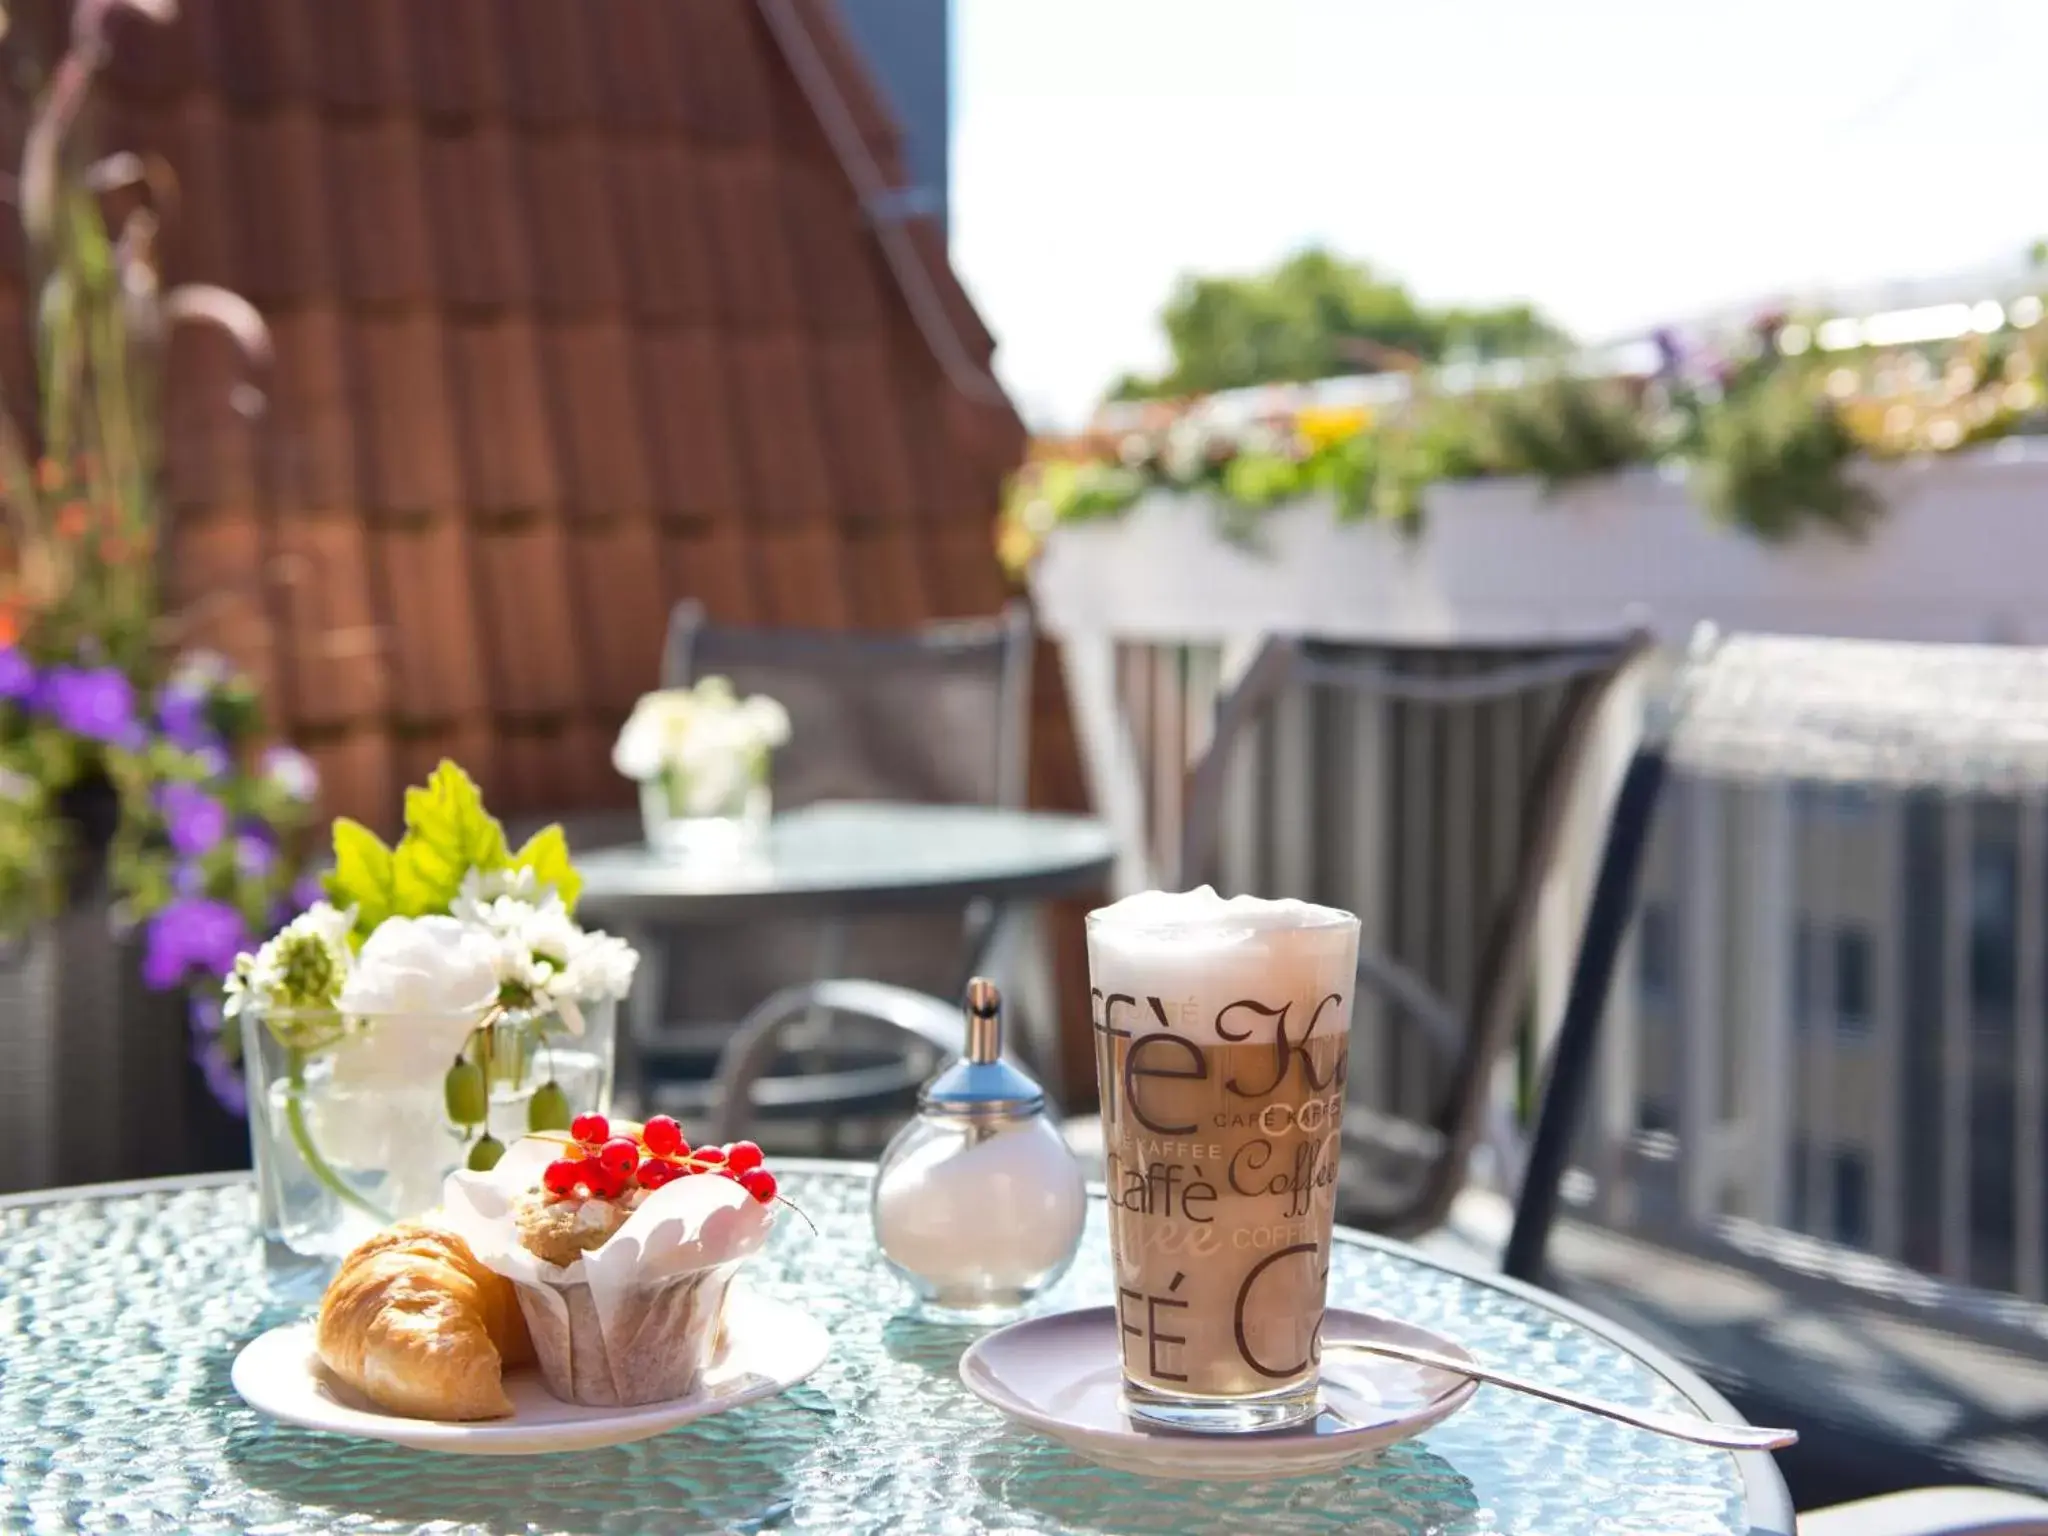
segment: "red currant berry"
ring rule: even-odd
[[[760,1203],[769,1204],[775,1199],[778,1186],[775,1176],[764,1168],[757,1167],[738,1175],[738,1181],[743,1189]]]
[[[750,1141],[738,1141],[725,1149],[725,1165],[738,1174],[761,1167],[764,1161],[764,1154],[758,1145]]]
[[[650,1191],[658,1189],[680,1175],[680,1170],[673,1164],[657,1158],[650,1158],[639,1165],[637,1176],[639,1184]]]
[[[548,1192],[558,1198],[566,1198],[572,1194],[581,1176],[579,1163],[566,1159],[557,1159],[547,1164],[542,1176],[543,1185]]]
[[[632,1175],[615,1173],[599,1164],[593,1163],[587,1178],[593,1196],[600,1199],[615,1200],[622,1196],[630,1183]]]
[[[643,1128],[643,1139],[649,1152],[665,1157],[672,1157],[688,1150],[679,1123],[669,1116],[658,1115],[648,1119]]]
[[[706,1146],[695,1149],[689,1156],[697,1165],[697,1171],[711,1171],[726,1163],[726,1154],[723,1148],[716,1146]]]
[[[632,1140],[622,1137],[608,1139],[599,1151],[598,1162],[607,1173],[622,1179],[630,1177],[639,1163],[639,1150]]]
[[[570,1133],[575,1140],[592,1145],[600,1145],[610,1138],[609,1122],[605,1116],[594,1113],[587,1113],[576,1116],[571,1122]]]

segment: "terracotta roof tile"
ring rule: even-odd
[[[611,0],[612,25],[592,30],[592,48],[597,69],[602,114],[608,122],[629,129],[655,132],[680,126],[686,121],[680,105],[685,93],[681,60],[669,49],[670,34],[659,12],[673,7],[673,0]]]
[[[607,157],[624,282],[637,315],[648,320],[704,323],[714,320],[719,312],[715,270],[700,213],[696,160],[687,146],[671,140],[615,142]]]
[[[576,704],[582,692],[578,666],[578,629],[568,596],[569,570],[561,527],[551,519],[508,530],[479,532],[474,539],[480,612],[483,623],[481,646],[488,663],[492,702],[501,719],[565,712]]]
[[[325,138],[320,122],[311,112],[297,108],[261,118],[238,115],[230,122],[230,172],[237,197],[262,214],[239,220],[234,228],[241,292],[262,307],[298,301],[331,292],[335,283],[334,236],[327,179],[324,174]]]
[[[608,181],[597,139],[586,132],[532,135],[519,149],[525,179],[525,207],[538,299],[544,307],[566,312],[615,312],[622,304],[623,274],[613,230]]]
[[[925,538],[935,560],[937,583],[933,592],[935,617],[970,616],[998,611],[1007,596],[1007,586],[994,552],[993,517],[987,523],[927,532]]]
[[[485,704],[480,640],[471,593],[473,567],[467,531],[459,517],[443,516],[425,522],[374,528],[370,535],[382,598],[381,614],[393,641],[390,653],[395,710],[401,721],[432,724],[483,711]]]
[[[333,807],[391,826],[400,785],[445,753],[466,761],[508,811],[631,802],[606,760],[622,712],[652,677],[669,604],[687,594],[725,621],[904,627],[938,614],[990,611],[1005,594],[989,548],[998,483],[1022,442],[1015,416],[970,406],[946,382],[817,117],[756,0],[190,0],[173,34],[122,22],[121,67],[99,109],[107,141],[166,154],[187,194],[165,240],[168,272],[245,288],[271,319],[279,350],[258,452],[218,401],[231,359],[181,337],[170,449],[173,491],[190,512],[171,551],[179,596],[238,581],[257,597],[207,620],[279,681],[278,706],[333,776]],[[901,135],[824,0],[793,2],[861,138],[891,177]],[[972,357],[988,346],[929,228],[911,232]],[[24,377],[20,299],[0,248],[0,382]],[[0,108],[0,158],[21,128]]]
[[[866,149],[891,187],[902,183],[902,132],[898,119],[846,29],[834,0],[794,0],[794,7],[803,13],[810,40],[846,107],[849,116]]]
[[[766,141],[772,136],[768,76],[773,44],[753,4],[668,4],[660,13],[670,28],[669,56],[682,61],[683,103],[693,137],[704,143],[730,145]]]
[[[571,530],[568,539],[571,601],[577,617],[589,701],[601,709],[621,712],[658,683],[660,654],[670,605],[663,578],[661,540],[652,521],[630,517],[602,525],[584,525]]]
[[[214,326],[185,325],[174,329],[169,338],[164,412],[166,480],[173,506],[256,506],[262,499],[259,443],[252,421],[234,407],[239,391],[249,380],[249,365],[235,341]]]
[[[706,227],[710,238],[722,314],[736,325],[762,327],[795,323],[799,317],[793,269],[773,161],[764,150],[706,156],[702,162],[701,186]]]
[[[166,126],[165,147],[178,179],[178,217],[166,226],[162,241],[165,265],[174,280],[204,280],[241,288],[248,279],[238,260],[240,253],[232,236],[237,212],[228,161],[226,119],[217,101],[196,96],[183,102]]]
[[[269,615],[268,553],[262,519],[252,510],[216,507],[201,513],[189,513],[171,522],[169,599],[186,618],[177,638],[182,645],[216,649],[232,658],[268,695],[278,682],[276,648]]]
[[[508,106],[515,121],[550,128],[592,121],[596,114],[597,86],[592,52],[590,14],[583,6],[561,4],[559,0],[498,0],[504,64],[509,90]]]
[[[974,359],[985,363],[993,354],[995,343],[950,265],[944,233],[930,216],[918,216],[903,220],[903,228],[920,261],[923,276],[938,296],[947,316],[967,350]]]
[[[328,1],[312,5],[308,16],[323,100],[329,108],[346,113],[396,112],[410,107],[416,98],[405,13],[417,0],[353,0],[339,7]]]
[[[821,340],[816,347],[817,393],[829,467],[844,515],[866,519],[909,520],[915,498],[913,471],[905,440],[906,424],[900,412],[885,344],[871,335]]]
[[[907,527],[893,527],[852,534],[845,539],[844,554],[853,620],[861,628],[888,630],[914,629],[941,606],[928,589],[922,549],[913,531]]]
[[[631,429],[636,420],[631,353],[624,328],[616,323],[569,323],[548,328],[543,337],[543,352],[561,433],[566,502],[571,510],[585,516],[646,512],[652,498],[640,434]]]
[[[791,241],[795,285],[804,322],[813,332],[875,335],[882,323],[886,274],[850,187],[834,168],[816,163],[784,166],[780,180],[788,226],[804,232],[802,238]]]
[[[736,523],[725,523],[698,533],[666,535],[663,540],[664,571],[670,603],[686,598],[698,599],[711,617],[722,623],[741,624],[765,622],[765,606],[761,599],[755,539]]]
[[[162,25],[117,5],[110,10],[106,35],[110,51],[104,72],[109,82],[125,94],[151,101],[163,101],[196,84],[211,87],[209,50],[199,46],[201,29],[193,24],[190,5],[185,16],[170,25]],[[52,28],[35,28],[38,35],[68,39],[68,25]],[[72,6],[64,5],[59,13],[67,17]]]
[[[33,399],[34,367],[23,293],[16,283],[0,284],[0,398],[16,401]]]
[[[355,399],[349,381],[347,351],[340,316],[329,306],[273,314],[270,320],[274,349],[267,427],[277,469],[278,494],[288,505],[319,510],[355,509],[358,499]]]
[[[319,76],[316,37],[307,22],[305,0],[214,0],[193,14],[195,29],[202,34],[198,45],[215,61],[210,72],[218,76],[224,99],[236,107],[265,109],[306,98]]]
[[[283,516],[276,522],[276,586],[286,630],[285,650],[291,679],[280,704],[290,725],[330,727],[386,715],[390,702],[388,630],[377,621],[364,527],[358,518],[345,514]]]
[[[566,718],[537,722],[522,722],[499,732],[497,762],[503,791],[500,802],[506,814],[553,814],[578,804],[578,793],[589,777],[588,763],[578,762],[579,753],[588,753],[587,740],[573,733]]]
[[[304,743],[319,772],[321,783],[320,809],[326,816],[348,816],[363,822],[386,837],[394,835],[400,825],[403,788],[407,780],[399,779],[391,739],[381,727],[363,727],[341,737],[310,736]]]
[[[470,132],[428,135],[424,141],[424,168],[429,224],[440,291],[451,304],[466,307],[505,307],[531,303],[534,291],[532,256],[527,239],[522,181],[511,135],[503,126],[491,125]]]
[[[361,381],[353,402],[357,411],[364,491],[372,505],[388,512],[442,512],[458,506],[461,488],[457,465],[457,440],[448,393],[446,349],[440,323],[429,315],[363,318],[355,329]]]
[[[825,520],[835,512],[834,491],[827,474],[807,352],[796,332],[739,336],[725,352],[737,406],[756,515],[765,524]]]
[[[426,230],[426,200],[422,177],[422,134],[411,122],[395,119],[331,125],[328,133],[338,271],[345,295],[361,303],[382,306],[431,298],[433,281]]]
[[[844,548],[836,531],[828,526],[765,530],[758,538],[759,558],[767,592],[767,611],[763,621],[774,625],[823,629],[848,629],[854,622]]]
[[[411,28],[410,50],[422,111],[431,118],[465,120],[501,113],[508,98],[496,0],[435,0],[407,5],[403,13]]]
[[[538,338],[528,320],[507,318],[495,321],[451,326],[451,353],[468,505],[486,513],[505,514],[551,511],[561,506],[562,490],[555,458]]]
[[[498,814],[513,814],[524,808],[515,804],[504,775],[493,722],[486,716],[479,715],[460,720],[407,729],[397,733],[392,743],[394,764],[400,786],[422,785],[443,759],[460,763],[481,788],[487,804]]]
[[[645,331],[637,338],[635,388],[642,412],[642,440],[646,443],[654,476],[654,506],[666,518],[735,519],[748,500],[728,392],[729,379],[720,338],[708,328],[679,331]]]

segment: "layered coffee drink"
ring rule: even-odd
[[[1132,1414],[1179,1428],[1233,1432],[1298,1423],[1316,1413],[1319,1345],[1334,1208],[1358,938],[1355,916],[1302,902],[1219,897],[1205,886],[1188,894],[1145,893],[1089,914],[1091,1004],[1107,1158],[1106,1176],[1126,1402]]]

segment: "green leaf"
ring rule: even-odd
[[[323,882],[330,900],[338,907],[356,907],[355,937],[365,937],[396,910],[393,851],[367,827],[347,817],[337,817],[333,824],[334,870],[326,875]]]
[[[405,799],[406,833],[394,857],[394,892],[398,913],[410,916],[446,911],[459,892],[462,880],[471,869],[503,870],[510,861],[501,825],[485,810],[477,784],[455,763],[443,759],[425,787],[408,789]]]
[[[558,824],[553,824],[534,834],[512,857],[512,867],[533,871],[539,884],[553,887],[567,909],[573,913],[580,893],[581,879],[574,867],[563,828]]]

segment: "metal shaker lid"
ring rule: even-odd
[[[935,1076],[920,1092],[920,1107],[985,1117],[1026,1116],[1041,1112],[1046,1104],[1043,1089],[1026,1073],[1004,1058],[1000,992],[992,981],[977,976],[968,984],[965,1003],[966,1053]]]

